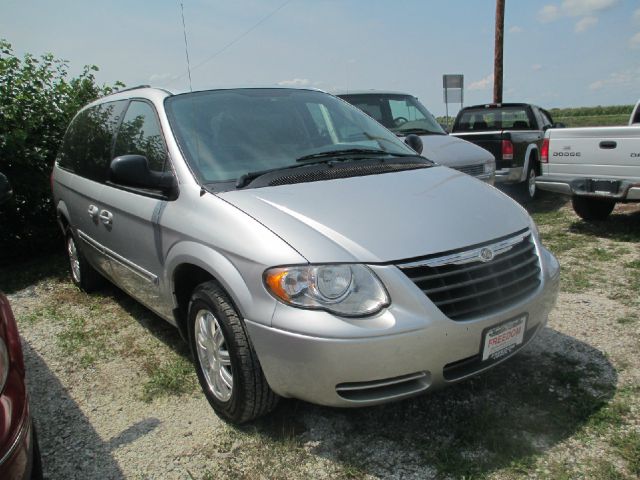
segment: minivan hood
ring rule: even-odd
[[[492,154],[486,150],[472,143],[450,135],[421,135],[420,137],[423,143],[423,148],[422,155],[431,160],[443,165],[458,168],[462,166],[473,165],[484,163],[495,160]]]
[[[529,226],[529,217],[525,210],[498,190],[465,174],[440,166],[430,168],[366,176],[224,192],[217,194],[264,225],[288,243],[311,263],[334,262],[355,262],[374,263],[389,262],[417,257],[469,246],[510,234]]]

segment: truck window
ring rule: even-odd
[[[502,108],[488,107],[490,108],[472,109],[463,111],[456,120],[455,131],[486,131],[507,129],[522,130],[532,129],[532,123],[528,113],[525,107],[508,107]]]

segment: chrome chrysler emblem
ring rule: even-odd
[[[479,259],[483,262],[487,262],[491,261],[494,257],[494,252],[489,248],[484,247],[486,248],[482,248],[479,255]]]

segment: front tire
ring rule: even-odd
[[[574,196],[572,198],[572,205],[576,214],[586,221],[599,220],[605,220],[613,210],[616,202],[608,199]]]
[[[78,247],[75,238],[71,233],[67,233],[66,243],[72,281],[78,287],[88,293],[97,289],[102,284],[102,278],[98,272],[89,264]]]
[[[188,315],[189,327],[189,341],[195,363],[198,378],[207,399],[218,415],[233,424],[241,424],[268,413],[275,408],[279,398],[269,387],[242,321],[226,293],[217,283],[210,281],[197,286],[191,298]]]

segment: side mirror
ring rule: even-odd
[[[414,150],[416,152],[421,155],[423,148],[423,143],[420,137],[414,134],[410,134],[405,137],[404,143]]]
[[[148,161],[146,157],[141,155],[124,155],[115,158],[111,161],[109,175],[109,180],[114,183],[127,186],[161,191],[165,195],[172,198],[175,193],[176,187],[176,183],[172,174],[167,172],[154,172],[149,169]]]
[[[552,125],[553,128],[566,128],[566,124],[565,124],[561,122],[557,122]]]
[[[11,186],[8,180],[4,174],[0,173],[0,204],[4,203],[12,197],[13,193]]]

